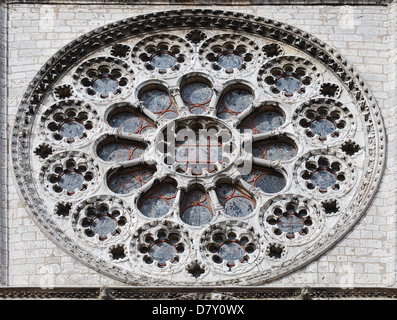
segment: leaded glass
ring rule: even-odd
[[[103,160],[110,162],[120,162],[138,158],[142,155],[144,151],[144,147],[131,143],[121,143],[116,142],[112,143],[108,143],[99,148],[98,152],[98,156]]]
[[[241,262],[243,259],[245,254],[245,250],[243,246],[239,243],[234,241],[228,241],[220,245],[218,253],[221,259],[226,261],[230,264],[234,264],[236,260]]]
[[[111,176],[108,180],[108,187],[114,192],[120,194],[126,194],[130,193],[136,189],[147,183],[151,178],[154,173],[153,169],[148,168],[146,169],[128,169],[115,174]]]
[[[327,169],[321,169],[314,171],[311,175],[311,182],[315,187],[319,187],[320,190],[325,190],[329,187],[333,187],[337,181],[336,176],[335,174]]]
[[[233,90],[227,93],[223,98],[218,106],[217,115],[220,119],[226,119],[233,115],[237,115],[248,108],[252,103],[254,97],[249,91],[245,90],[237,89],[239,90]]]
[[[101,76],[94,80],[92,83],[91,87],[94,92],[100,94],[101,97],[104,98],[108,97],[110,93],[116,93],[119,85],[117,80],[115,80],[105,75],[101,75]]]
[[[58,183],[61,188],[68,191],[70,193],[77,191],[75,190],[80,190],[83,186],[84,180],[84,176],[79,172],[72,170],[68,170],[60,175],[59,177],[59,181]]]
[[[243,179],[254,186],[259,188],[263,191],[267,193],[276,193],[282,190],[286,185],[286,180],[282,174],[272,169],[262,168],[253,168],[250,174],[242,176]]]
[[[188,106],[191,112],[195,114],[200,114],[204,112],[210,101],[212,97],[213,93],[212,88],[208,84],[200,82],[193,82],[184,86],[181,91],[182,98],[187,106]]]
[[[274,111],[262,111],[261,113],[252,115],[243,121],[239,127],[241,131],[248,129],[252,130],[252,134],[258,134],[268,132],[281,126],[284,124],[284,116],[278,112]]]
[[[285,75],[276,79],[276,87],[279,91],[283,91],[286,95],[291,95],[295,92],[299,92],[301,89],[302,84],[300,79],[296,78],[295,76],[289,75]]]
[[[226,70],[226,72],[232,72],[234,68],[238,69],[242,67],[243,61],[243,60],[240,55],[237,54],[232,52],[226,52],[225,54],[221,54],[218,58],[218,65]]]
[[[62,137],[67,139],[69,141],[73,141],[77,138],[81,138],[83,135],[85,128],[84,124],[78,121],[73,119],[69,119],[61,124],[59,128],[59,133]]]
[[[242,217],[246,216],[250,214],[254,211],[255,207],[255,202],[250,198],[239,191],[238,189],[231,185],[226,183],[221,183],[216,189],[218,199],[221,204],[225,209],[225,213],[230,216],[235,217]]]
[[[156,261],[160,264],[164,264],[168,261],[173,261],[177,252],[175,246],[171,243],[167,241],[163,241],[159,240],[161,241],[157,241],[150,245],[149,250],[148,252],[151,258]]]
[[[287,238],[292,238],[294,237],[294,233],[298,233],[301,232],[304,226],[304,220],[300,217],[295,214],[290,213],[286,213],[278,218],[277,225],[280,231],[286,233]]]
[[[207,223],[211,220],[213,215],[211,206],[209,202],[207,194],[203,191],[199,189],[193,189],[184,196],[181,207],[181,220],[189,225],[195,226],[199,226],[203,225]]]
[[[254,118],[254,125],[257,130],[262,133],[270,131],[280,126],[284,123],[284,119],[283,118],[279,113],[271,111],[266,111],[259,114],[259,115]]]
[[[297,153],[296,147],[286,142],[269,142],[263,141],[265,142],[255,143],[253,145],[253,156],[264,159],[274,161],[286,161],[291,159],[295,157]]]
[[[176,194],[176,187],[174,184],[166,183],[156,187],[152,191],[145,195],[140,199],[138,203],[138,207],[141,213],[146,216],[152,218],[156,218],[166,215],[174,201]]]
[[[326,118],[316,118],[311,122],[310,127],[311,130],[313,134],[317,135],[321,138],[325,138],[327,135],[331,135],[335,132],[336,128],[336,126],[334,122]]]
[[[108,215],[98,215],[91,220],[90,226],[93,233],[98,235],[100,239],[106,239],[108,234],[114,235],[116,233],[116,229],[118,224],[116,219]]]
[[[166,69],[170,69],[174,68],[177,62],[175,58],[170,54],[166,52],[161,52],[161,53],[153,55],[151,59],[151,62],[152,66],[160,70],[161,71],[165,71]]]
[[[156,129],[153,125],[144,119],[140,116],[132,112],[119,112],[109,117],[108,122],[111,127],[117,128],[122,132],[138,134],[142,133],[146,131]]]
[[[179,172],[186,172],[190,169],[192,169],[192,175],[203,175],[203,168],[208,172],[216,172],[216,163],[222,163],[222,156],[223,152],[221,143],[216,140],[212,137],[205,134],[201,134],[199,130],[193,130],[195,138],[194,140],[191,136],[185,137],[182,141],[177,140],[175,144],[175,155],[174,159],[179,165]]]

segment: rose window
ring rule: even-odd
[[[16,118],[11,145],[15,176],[21,195],[35,220],[53,241],[84,264],[115,279],[136,285],[247,285],[267,282],[292,272],[318,258],[338,242],[361,218],[378,185],[384,161],[384,131],[379,110],[374,99],[358,74],[335,50],[303,31],[268,19],[230,12],[195,9],[155,13],[116,22],[81,37],[61,50],[43,67],[27,89]]]

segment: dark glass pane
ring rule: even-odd
[[[231,264],[232,264],[236,261],[242,261],[245,254],[245,250],[243,246],[240,244],[236,242],[232,241],[227,241],[220,246],[218,254],[221,259],[226,261]]]
[[[62,189],[66,190],[71,193],[76,191],[74,190],[78,189],[79,190],[83,187],[84,179],[83,175],[81,173],[74,171],[68,171],[66,172],[61,174],[59,180],[59,185]]]
[[[204,168],[209,172],[213,172],[216,170],[215,163],[222,163],[222,144],[217,140],[205,135],[200,135],[199,131],[195,131],[195,140],[191,137],[185,137],[182,141],[177,140],[175,146],[175,155],[174,160],[180,164],[180,171],[185,172],[190,168],[192,169],[192,174],[197,175],[201,175]]]
[[[91,86],[93,90],[97,93],[98,93],[103,97],[105,97],[109,95],[109,93],[114,93],[117,91],[118,85],[119,85],[117,81],[110,78],[110,77],[102,75],[103,76],[101,76],[95,80],[93,82]]]
[[[210,86],[204,83],[196,82],[198,83],[190,83],[183,87],[181,94],[183,100],[193,114],[200,114],[204,112],[210,101],[212,97],[213,92]]]
[[[168,183],[157,186],[157,187],[147,194],[146,194],[140,199],[138,203],[138,207],[141,213],[146,216],[151,218],[155,218],[160,217],[166,214],[172,206],[177,190],[175,185]]]
[[[195,226],[200,226],[205,224],[209,222],[212,218],[213,214],[208,199],[207,194],[203,191],[199,189],[194,189],[184,196],[182,203],[181,210],[181,217],[182,221],[190,225]]]
[[[291,159],[296,156],[297,152],[296,148],[292,145],[288,143],[284,142],[268,142],[264,141],[259,143],[254,143],[252,152],[254,157],[256,157],[273,161],[282,161]]]
[[[248,215],[252,213],[254,209],[254,205],[252,201],[244,197],[234,197],[230,199],[224,204],[226,214],[233,217],[243,217]]]
[[[150,248],[148,252],[151,258],[161,264],[165,264],[168,261],[173,261],[177,252],[175,246],[168,242],[164,241],[158,241],[156,242],[150,246]]]
[[[250,106],[253,100],[253,95],[249,92],[245,90],[233,90],[226,94],[222,100],[218,108],[217,115],[220,119],[227,119],[232,115],[236,115],[240,113],[246,109]]]
[[[91,221],[91,230],[95,233],[93,234],[98,234],[100,238],[105,238],[109,234],[113,235],[115,232],[118,225],[117,220],[112,217],[108,215],[101,215],[94,217]]]
[[[139,188],[148,182],[154,174],[154,170],[150,169],[142,169],[138,170],[126,170],[117,174],[113,175],[108,181],[108,185],[111,190],[116,193],[123,194],[127,194],[138,188]]]
[[[253,100],[253,95],[249,92],[245,90],[234,90],[225,95],[224,99],[224,103],[226,107],[232,111],[237,112],[241,112],[248,108],[251,104]]]
[[[121,131],[129,133],[137,133],[141,126],[141,121],[140,117],[139,117],[133,113],[127,112],[123,112],[113,115],[109,120],[109,125],[115,128],[117,128]]]
[[[235,217],[242,217],[246,216],[250,214],[254,211],[255,207],[255,203],[249,198],[241,193],[241,192],[231,185],[226,183],[224,183],[219,185],[216,189],[217,196],[219,201],[225,209],[225,213],[230,216]]]
[[[151,65],[156,68],[162,71],[166,71],[166,69],[171,69],[175,67],[177,61],[176,60],[173,56],[167,53],[161,53],[153,56],[151,60]]]
[[[242,66],[243,62],[242,58],[238,55],[233,53],[228,52],[230,53],[223,54],[219,56],[218,61],[218,65],[223,68],[227,70],[226,71],[230,72],[231,71],[235,68],[239,69]]]
[[[319,137],[324,139],[327,135],[331,135],[335,132],[336,128],[335,123],[325,118],[318,118],[314,120],[310,123],[310,128],[313,134],[321,136]]]
[[[82,123],[75,120],[68,120],[61,124],[59,128],[59,133],[63,138],[67,138],[68,141],[72,141],[78,138],[82,137],[83,133],[84,133],[85,127]]]
[[[272,111],[266,111],[261,113],[255,117],[253,122],[256,129],[260,132],[267,132],[272,130],[280,126],[284,123],[284,118],[279,113]]]
[[[138,158],[143,154],[144,148],[140,146],[132,145],[134,144],[114,143],[110,143],[105,145],[98,150],[98,156],[102,159],[106,161],[113,162],[113,161],[120,162]]]
[[[304,222],[302,218],[299,217],[294,214],[285,214],[280,217],[277,222],[277,227],[278,225],[279,230],[287,234],[287,237],[291,237],[290,238],[294,237],[294,233],[298,233],[301,232],[304,226]]]
[[[110,126],[118,129],[123,132],[136,134],[140,134],[148,130],[153,130],[154,126],[136,114],[132,112],[121,112],[111,116],[108,120]]]
[[[286,95],[291,95],[295,92],[299,92],[301,88],[302,83],[299,79],[293,76],[289,75],[286,75],[281,77],[276,80],[276,86],[279,91],[284,91]]]
[[[286,185],[286,181],[283,175],[275,170],[264,168],[259,169],[254,167],[250,174],[242,176],[244,180],[267,193],[276,193],[282,190]]]
[[[154,113],[158,113],[163,111],[169,108],[171,104],[171,99],[169,95],[165,92],[161,90],[149,90],[144,93],[140,98],[140,99],[145,107],[149,110]]]
[[[315,187],[319,187],[320,190],[325,190],[329,187],[333,187],[334,186],[336,182],[336,178],[335,174],[326,169],[320,169],[312,173],[311,178],[311,182]]]

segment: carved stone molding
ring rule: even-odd
[[[243,287],[228,288],[210,287],[201,287],[197,288],[187,287],[163,287],[159,290],[154,287],[108,287],[108,293],[116,300],[238,300],[242,301],[247,300],[293,300],[299,296],[302,288],[294,287],[279,288]],[[27,287],[22,287],[6,288],[4,287],[0,289],[0,300],[18,300],[22,299],[37,300],[54,299],[58,300],[62,299],[71,300],[97,300],[100,294],[100,288],[90,287],[59,287],[50,289],[46,289]],[[310,291],[311,300],[326,300],[371,299],[394,300],[397,298],[397,289],[389,288],[350,288],[346,289],[333,287],[313,287]]]

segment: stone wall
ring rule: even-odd
[[[335,48],[355,65],[372,90],[382,111],[388,138],[387,162],[383,178],[376,196],[364,217],[342,241],[319,259],[302,269],[269,284],[271,286],[332,286],[353,287],[358,286],[397,287],[395,276],[396,256],[397,168],[396,71],[396,3],[386,6],[269,5],[265,6],[218,5],[217,8],[261,16],[287,23],[307,31]],[[149,5],[118,5],[63,4],[31,4],[11,1],[7,3],[8,25],[8,46],[6,52],[0,46],[0,72],[5,62],[4,55],[8,54],[8,90],[2,89],[4,80],[0,77],[1,99],[8,99],[7,110],[2,106],[2,113],[8,113],[6,123],[10,134],[20,100],[28,84],[45,62],[66,44],[93,29],[118,20],[155,11],[169,10],[170,6],[165,4]],[[14,181],[12,165],[9,159],[7,192],[2,191],[2,197],[8,195],[8,202],[1,201],[3,213],[8,205],[8,222],[4,219],[0,220],[0,228],[8,227],[8,285],[49,287],[56,286],[97,286],[104,285],[119,286],[123,285],[84,266],[66,254],[48,239],[33,222],[19,197]],[[4,5],[2,1],[0,16],[4,22]],[[4,38],[7,27],[0,30],[0,38]],[[195,5],[179,5],[180,8],[193,8]],[[4,249],[5,238],[0,247]],[[0,182],[3,191],[3,180]]]
[[[7,280],[7,192],[4,191],[7,190],[7,134],[8,136],[7,127],[7,86],[6,82],[7,76],[7,43],[6,39],[7,31],[7,23],[6,6],[2,1],[0,4],[0,190],[3,190],[0,194],[0,284],[6,284]]]

